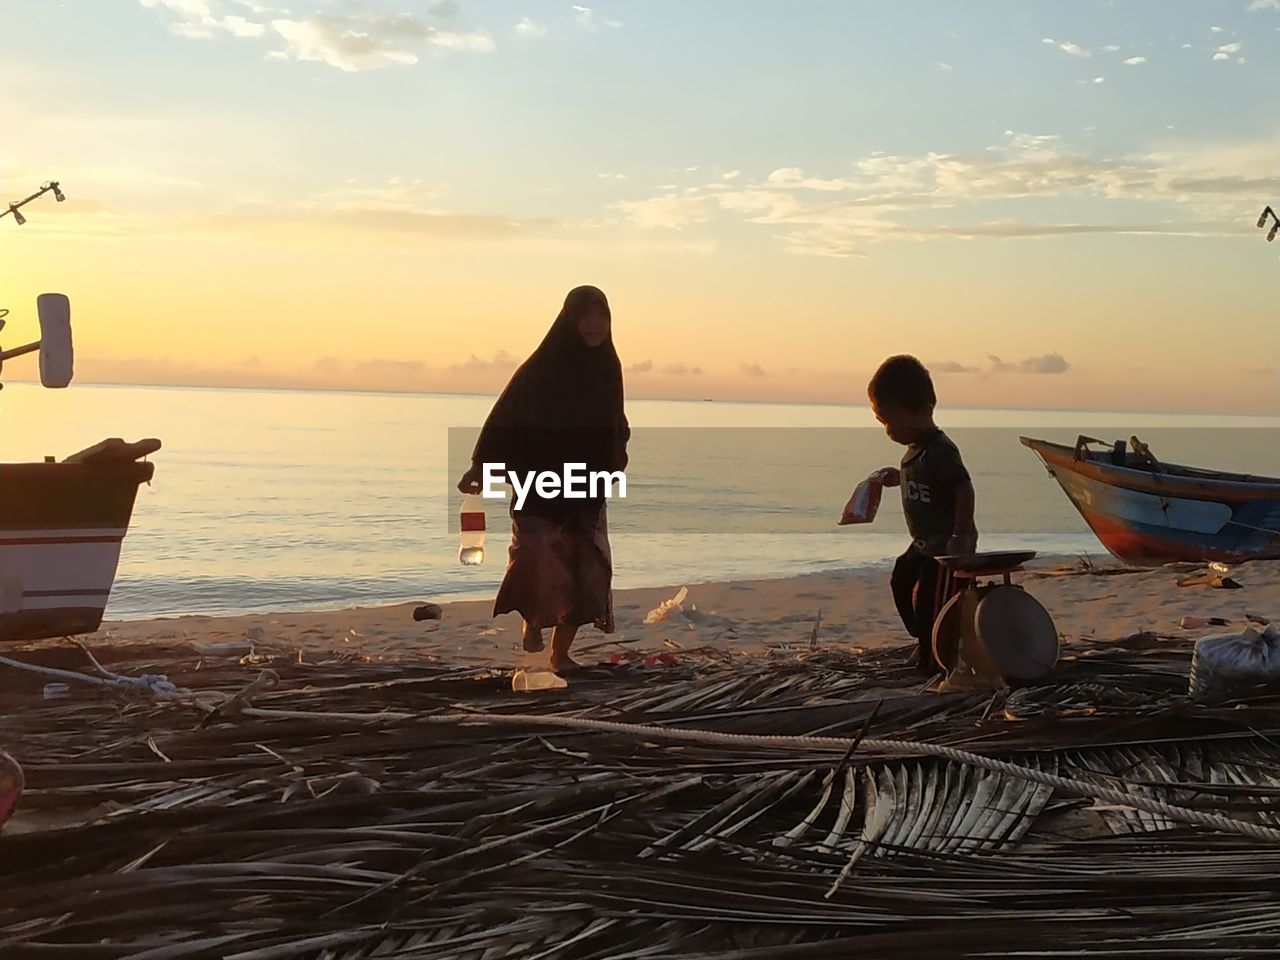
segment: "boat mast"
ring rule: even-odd
[[[26,223],[26,219],[20,211],[21,207],[37,199],[48,192],[52,192],[57,202],[62,202],[66,199],[57,181],[46,181],[33,193],[20,201],[9,203],[7,207],[0,211],[0,218],[12,214],[19,227]]]
[[[20,201],[12,202],[0,210],[0,218],[11,214],[19,227],[26,223],[26,217],[20,212],[20,208],[48,193],[52,192],[57,202],[62,203],[66,198],[58,181],[49,180],[45,182],[34,192]],[[0,349],[0,369],[2,369],[4,361],[41,350],[43,339],[41,340],[5,351]],[[10,311],[6,308],[0,308],[0,331],[5,327],[5,319]],[[67,340],[68,349],[71,341]],[[42,365],[45,357],[42,355]]]

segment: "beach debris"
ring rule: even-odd
[[[238,655],[242,656],[253,652],[254,648],[253,642],[248,639],[232,641],[189,641],[188,646],[197,653],[204,655]]]
[[[1280,683],[1280,627],[1269,625],[1260,631],[1252,626],[1246,626],[1241,633],[1211,635],[1197,640],[1193,652],[1189,680],[1189,693],[1195,700],[1230,696],[1247,688]]]
[[[46,684],[43,689],[43,699],[48,700],[62,699],[70,696],[70,687],[67,683],[59,682],[52,682]]]
[[[523,668],[515,671],[512,677],[512,690],[516,692],[531,692],[548,690],[563,689],[568,688],[568,682],[560,675],[546,668]]]
[[[674,615],[682,615],[684,611],[683,603],[688,598],[688,588],[682,586],[675,595],[664,601],[646,615],[644,622],[647,626],[670,619]]]
[[[814,622],[809,644],[809,649],[813,650],[817,648],[819,635],[824,611],[820,608],[817,612]]]
[[[199,727],[204,728],[218,720],[224,720],[241,715],[245,708],[252,706],[253,698],[260,693],[278,686],[280,677],[274,670],[264,669],[256,678],[240,691],[212,710],[203,719]]]
[[[873,522],[877,514],[882,498],[883,488],[896,471],[886,468],[874,472],[859,484],[844,507],[838,525],[865,524]]]
[[[1201,572],[1180,578],[1177,582],[1177,587],[1202,586],[1208,586],[1215,589],[1229,589],[1234,590],[1243,588],[1240,583],[1229,577],[1216,572]]]
[[[1074,927],[1072,948],[1083,958],[1133,951],[1165,955],[1268,955],[1275,927],[1263,907],[1280,847],[1240,843],[1233,833],[1274,841],[1278,748],[1268,735],[1280,708],[1255,700],[1224,739],[1222,711],[1185,709],[1186,669],[1193,638],[1185,636],[1142,652],[1099,639],[1097,659],[1064,661],[1053,678],[994,697],[983,691],[914,695],[901,664],[906,647],[871,648],[860,658],[829,643],[802,661],[686,650],[679,666],[628,664],[624,683],[571,683],[572,695],[505,694],[512,674],[409,661],[393,666],[353,661],[349,651],[316,652],[304,668],[282,658],[270,709],[245,708],[254,723],[190,732],[184,712],[70,700],[27,703],[6,717],[3,743],[34,779],[0,838],[6,881],[0,911],[7,955],[87,955],[396,956],[755,956],[854,953],[869,936],[884,954],[938,959],[992,952],[987,943],[961,944],[947,932],[982,922],[998,930],[1007,953],[1031,953],[1061,933],[1063,903],[1094,920]],[[185,651],[137,646],[115,650],[114,670],[183,672]],[[232,660],[210,660],[200,678],[200,693],[222,699],[243,688],[248,676]],[[28,677],[0,670],[0,697],[22,692]],[[980,745],[982,757],[938,749],[946,743]],[[937,928],[919,930],[922,901]],[[630,721],[583,725],[577,717]],[[1264,891],[1242,905],[1242,889]]]
[[[41,666],[6,657],[0,657],[0,664],[45,676],[58,678],[58,681],[72,680],[102,687],[143,692],[162,699],[175,696],[179,690],[165,675],[145,674],[139,677],[120,676],[104,669],[82,644],[78,644],[87,653],[100,676],[93,676],[73,671]],[[49,699],[60,699],[64,696],[57,689],[61,684],[55,681],[54,695]]]
[[[1181,618],[1179,625],[1182,629],[1201,629],[1212,626],[1230,626],[1230,621],[1224,618],[1218,617],[1207,617],[1185,616]]]
[[[416,607],[413,612],[413,619],[417,622],[442,619],[443,615],[443,606],[433,603],[426,603]]]

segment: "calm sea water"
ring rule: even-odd
[[[488,557],[481,567],[462,568],[449,519],[458,502],[449,457],[450,434],[482,423],[493,399],[474,396],[335,393],[80,385],[61,392],[10,382],[0,394],[0,460],[15,461],[64,456],[107,437],[162,439],[154,482],[140,491],[107,615],[113,618],[319,608],[493,595],[505,562],[506,516],[501,504],[490,510]],[[900,552],[906,540],[900,509],[891,490],[874,526],[837,529],[833,523],[856,480],[902,456],[861,407],[631,400],[627,409],[635,430],[628,501],[610,512],[617,587],[654,586],[854,568],[882,563]],[[983,549],[1030,546],[1047,553],[1103,552],[1034,455],[1016,443],[1019,432],[1072,443],[1079,431],[1108,439],[1158,431],[1153,448],[1170,461],[1279,474],[1278,419],[953,410],[938,418],[961,444],[977,486]],[[678,533],[664,527],[663,517],[699,517]],[[713,455],[699,456],[699,431],[706,432]],[[790,524],[744,522],[769,515],[788,518]],[[815,437],[813,445],[791,445],[789,435]],[[669,428],[679,428],[687,442],[673,445]]]

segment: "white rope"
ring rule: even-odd
[[[915,753],[941,758],[1045,785],[1068,795],[1109,802],[1165,817],[1169,819],[1269,842],[1280,842],[1280,830],[1231,818],[1211,812],[1195,810],[1121,790],[1062,777],[943,745],[907,740],[863,738],[859,745],[872,750]],[[803,748],[843,754],[857,741],[851,739],[830,737],[740,734],[570,717],[517,714],[494,715],[450,714],[423,718],[431,723],[509,726],[536,725],[610,733],[664,740],[729,746],[780,747]]]

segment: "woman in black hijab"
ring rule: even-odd
[[[504,463],[508,472],[551,471],[562,476],[567,463],[585,463],[587,472],[625,470],[630,432],[624,410],[622,368],[611,337],[611,315],[605,295],[596,287],[584,286],[571,290],[557,319],[538,348],[514,374],[485,422],[472,457],[472,465],[457,486],[466,494],[479,491],[484,463]],[[512,535],[508,567],[495,602],[494,616],[516,610],[524,620],[523,639],[526,652],[544,650],[543,629],[553,627],[550,661],[551,668],[560,672],[577,666],[568,654],[579,626],[591,622],[608,634],[614,631],[611,584],[612,565],[603,495],[581,499],[541,498],[533,489],[518,512],[512,499]]]

